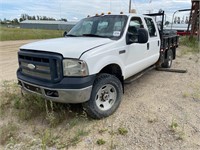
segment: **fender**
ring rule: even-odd
[[[111,55],[108,56],[106,56],[100,59],[95,63],[89,63],[89,70],[90,74],[96,74],[100,72],[103,68],[111,64],[115,64],[119,65],[119,66],[121,69],[123,77],[125,72],[124,71],[125,68],[123,63],[119,57]]]

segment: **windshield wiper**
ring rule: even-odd
[[[68,34],[65,36],[70,37],[78,37],[76,35]]]
[[[84,34],[81,36],[94,37],[106,38],[110,38],[107,36],[102,36],[94,34]]]

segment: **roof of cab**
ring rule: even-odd
[[[109,14],[97,14],[93,16],[89,16],[89,17],[102,16],[112,16],[116,15],[117,16],[121,16],[134,17],[135,16],[142,17],[146,16],[144,17],[149,17],[151,16],[141,14],[131,13],[115,14],[111,14],[113,13]]]

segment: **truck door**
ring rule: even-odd
[[[149,34],[149,42],[147,43],[148,45],[148,57],[149,61],[156,62],[158,60],[160,51],[160,39],[159,32],[154,20],[152,18],[146,17],[144,19],[147,26],[147,27]]]
[[[127,78],[139,72],[147,67],[148,67],[149,64],[145,61],[149,58],[148,57],[147,43],[141,44],[140,45],[137,41],[137,36],[133,36],[136,38],[132,40],[135,41],[131,44],[127,44],[127,50],[125,62],[126,62],[125,65],[126,74],[125,78]],[[139,28],[144,28],[144,23],[140,17],[132,17],[129,24],[128,31],[126,32],[129,32],[133,34],[133,35],[137,35],[138,34],[137,31]]]

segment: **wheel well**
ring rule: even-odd
[[[98,73],[107,73],[115,76],[121,81],[123,88],[124,91],[124,85],[123,87],[124,83],[123,85],[124,81],[122,73],[122,71],[119,65],[115,64],[111,64],[106,66]]]
[[[122,72],[120,67],[118,66],[120,65],[115,64],[112,64],[108,65],[102,69],[99,73],[106,73],[114,75],[119,78],[123,77],[122,76]]]

